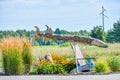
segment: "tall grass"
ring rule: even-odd
[[[2,63],[3,65],[1,57],[0,59],[0,68],[4,67],[3,66]]]
[[[33,47],[32,48],[32,53],[33,53],[35,57],[40,57],[38,56],[42,57],[46,55],[48,53],[57,53],[61,55],[65,55],[66,57],[70,57],[70,58],[74,56],[73,50],[72,50],[71,46],[64,47],[56,46],[36,46],[38,47],[35,46]]]
[[[84,57],[96,57],[94,58],[105,57],[116,56],[120,56],[120,43],[115,43],[113,44],[108,44],[109,47],[107,48],[101,48],[99,47],[86,45],[80,44],[80,48],[82,52]],[[71,46],[62,47],[60,46],[41,46],[37,47],[36,46],[32,47],[32,53],[33,53],[35,57],[42,56],[43,56],[48,53],[56,53],[64,55],[69,58],[74,58],[75,56],[73,51],[71,47]]]
[[[32,46],[32,41],[28,40],[25,38],[22,39],[23,43],[23,50],[22,55],[24,63],[24,71],[25,73],[29,73],[30,72],[30,68],[32,63],[32,54],[31,50]]]
[[[11,75],[12,74],[19,74],[28,73],[30,71],[30,67],[32,62],[31,45],[31,41],[26,39],[26,38],[13,37],[9,37],[7,38],[3,38],[0,42],[0,47],[2,54],[3,62],[3,66],[5,70],[5,74]]]
[[[14,74],[22,74],[23,71],[22,70],[23,66],[22,61],[22,54],[21,56],[22,50],[22,44],[19,42],[21,42],[19,38],[10,37],[8,38],[3,38],[0,42],[0,46],[2,53],[3,61],[3,65],[5,70],[5,74],[11,74],[9,75]]]

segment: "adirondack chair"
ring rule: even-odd
[[[76,60],[77,73],[89,71],[91,71],[94,65],[94,62],[93,64],[92,59],[96,59],[94,58],[84,58],[82,53],[78,45],[76,44],[78,43],[73,42],[72,45],[73,50],[75,54]],[[87,63],[86,64],[86,62],[87,62]]]

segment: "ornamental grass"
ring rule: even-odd
[[[6,37],[8,38],[4,38],[0,40],[0,47],[2,54],[3,61],[3,65],[5,72],[5,74],[11,75],[22,74],[28,72],[29,72],[32,61],[31,46],[31,42],[25,38],[13,37]]]
[[[32,54],[31,49],[32,51],[31,47],[32,49],[32,41],[30,40],[25,39],[27,38],[22,38],[23,45],[22,56],[24,64],[24,72],[25,74],[30,72],[30,70],[32,63]]]
[[[22,56],[21,54],[22,52],[22,43],[21,45],[20,41],[21,43],[20,38],[8,37],[10,38],[3,38],[0,42],[0,46],[2,53],[3,62],[3,66],[5,71],[5,74],[11,75],[16,74],[22,74],[23,72]]]

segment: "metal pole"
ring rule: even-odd
[[[103,31],[104,29],[104,7],[102,5],[102,19]]]

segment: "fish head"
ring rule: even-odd
[[[95,39],[90,43],[93,45],[98,46],[104,48],[108,48],[108,45],[104,42],[100,40],[96,39]]]

